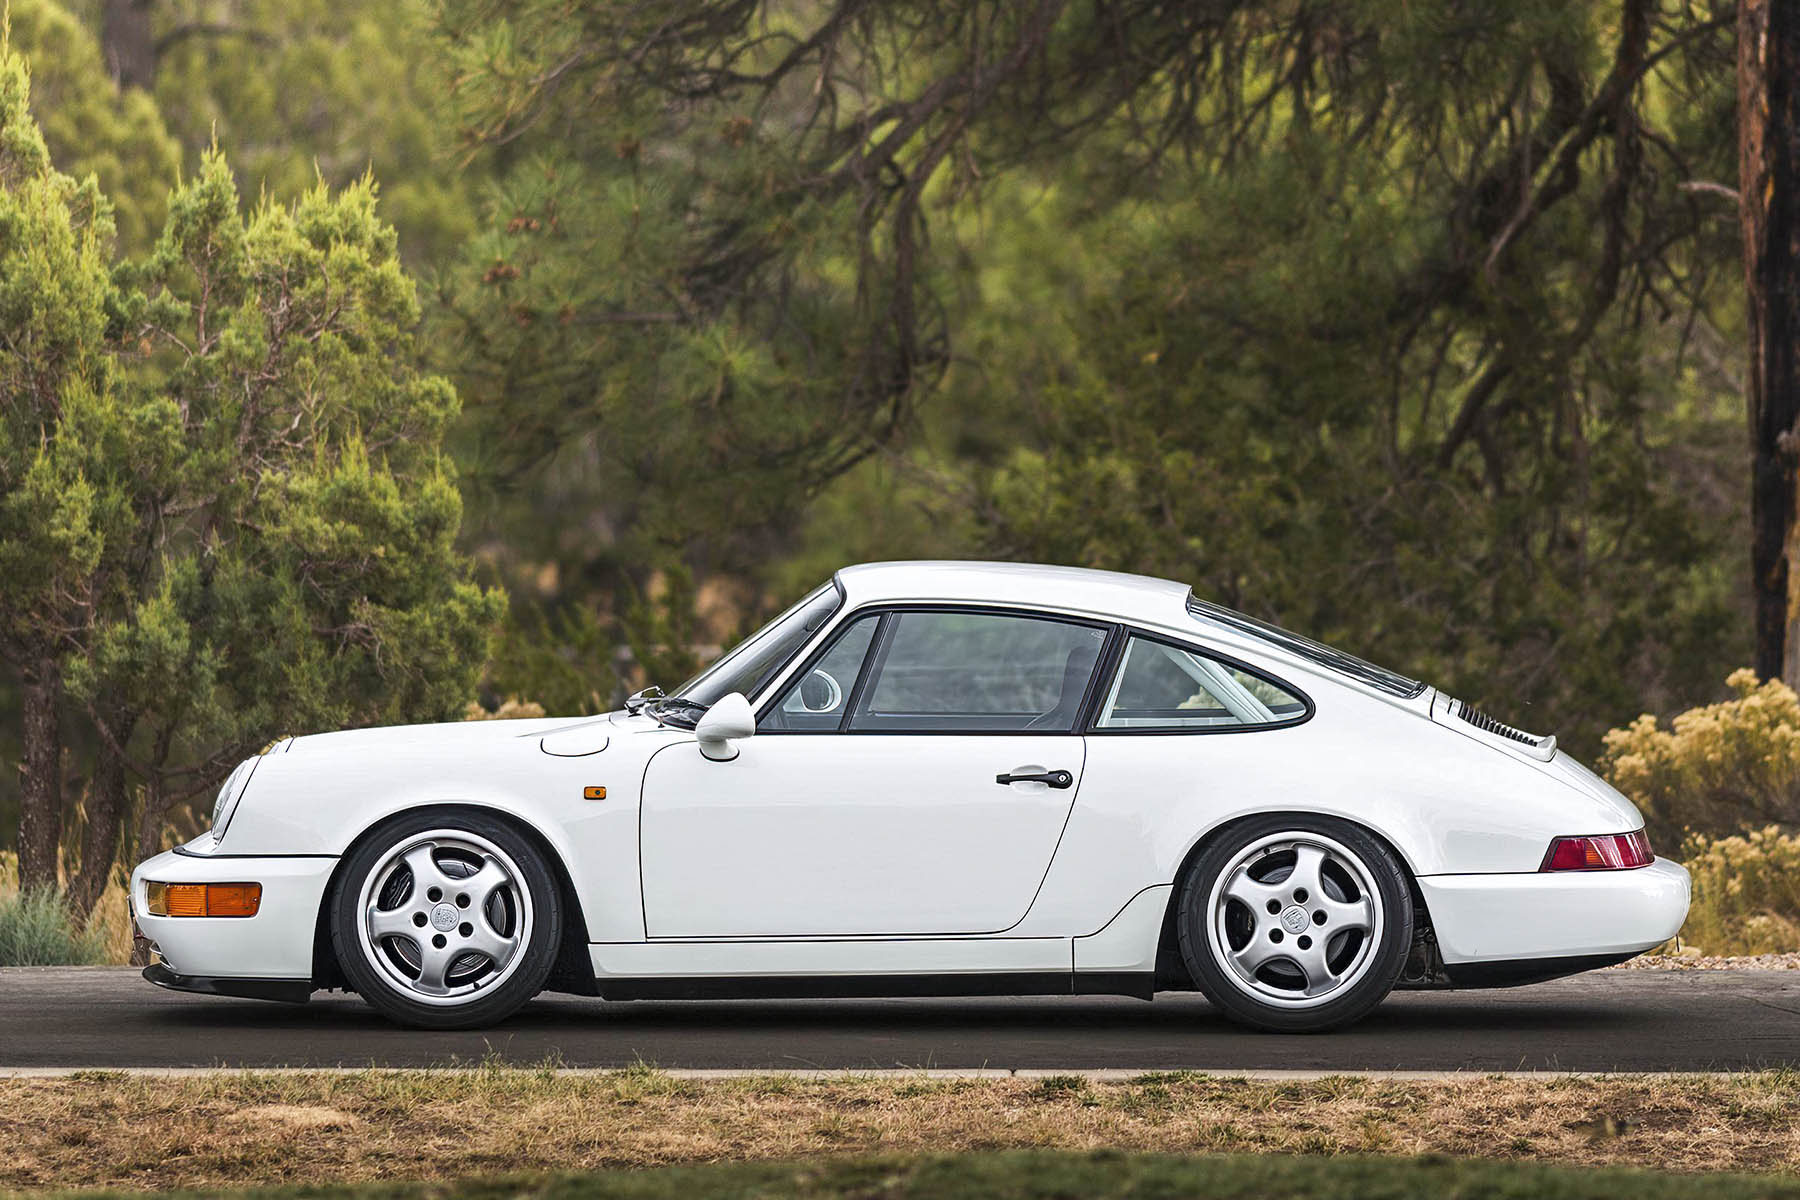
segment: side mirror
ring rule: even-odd
[[[738,751],[730,742],[752,736],[755,731],[755,715],[746,697],[742,693],[733,692],[722,698],[706,710],[694,729],[702,754],[713,761],[727,761],[736,758]]]

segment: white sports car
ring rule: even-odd
[[[1423,684],[1197,598],[1178,582],[1060,567],[944,562],[851,566],[678,690],[636,695],[624,710],[597,717],[369,729],[287,738],[240,765],[218,793],[210,833],[137,867],[130,892],[137,925],[154,946],[152,983],[215,994],[303,1001],[316,989],[349,988],[394,1020],[418,1027],[471,1027],[501,1021],[544,988],[615,998],[1113,994],[1199,989],[1225,1014],[1263,1030],[1316,1031],[1359,1019],[1396,987],[1484,987],[1533,982],[1624,960],[1674,936],[1688,911],[1689,880],[1682,866],[1653,856],[1632,803],[1543,738],[1511,728]]]

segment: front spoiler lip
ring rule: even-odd
[[[178,974],[162,962],[145,967],[141,975],[148,981],[166,989],[227,997],[255,999],[297,1004],[308,1002],[315,987],[310,979],[242,978],[187,975]]]

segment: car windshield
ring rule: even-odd
[[[1190,596],[1187,607],[1193,615],[1220,623],[1262,639],[1328,668],[1393,695],[1408,699],[1416,697],[1426,689],[1424,684],[1314,640],[1251,617],[1235,610]]]
[[[842,599],[834,581],[821,586],[728,653],[657,705],[658,710],[672,718],[692,718],[733,691],[754,697],[836,612]]]

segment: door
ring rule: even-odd
[[[686,743],[663,750],[648,764],[641,810],[641,855],[647,932],[652,938],[930,936],[1003,932],[1023,919],[1049,866],[1080,785],[1084,742],[1076,732],[1107,631],[1101,626],[1030,614],[917,609],[861,616],[846,623],[824,651],[764,712],[756,735],[739,743],[735,760],[714,763]]]

